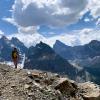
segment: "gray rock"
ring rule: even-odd
[[[71,80],[70,81],[67,77],[65,78],[60,78],[63,76],[59,76],[59,78],[57,74],[57,77],[55,73],[45,72],[47,73],[45,73],[41,71],[23,69],[19,71],[6,65],[0,65],[0,100],[100,100],[100,94],[99,96],[100,90],[97,85],[91,85],[90,83],[80,84],[75,84],[75,82]],[[95,87],[95,89],[91,90],[91,88],[86,88],[90,85]],[[89,93],[90,94],[94,94],[94,96],[92,95],[88,95],[89,98],[87,98],[87,94]],[[32,77],[32,78],[28,76],[31,75]],[[26,72],[30,72],[29,74]]]

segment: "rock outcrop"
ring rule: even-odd
[[[84,83],[79,84],[79,86],[82,91],[80,92],[82,92],[82,96],[84,99],[85,100],[100,100],[100,89],[98,85],[88,82]]]
[[[89,82],[85,83],[76,83],[76,82],[71,80],[66,77],[63,77],[57,74],[49,72],[44,72],[39,70],[35,70],[19,69],[15,69],[9,66],[5,65],[0,65],[0,100],[100,100],[100,91],[99,86],[98,86],[94,84]]]

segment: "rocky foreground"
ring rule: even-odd
[[[0,65],[0,100],[100,100],[100,90],[99,86],[89,82],[83,83],[77,83],[71,80],[70,80],[66,77],[64,77],[54,73],[46,72],[35,70],[19,69],[15,69],[9,66],[5,65]]]

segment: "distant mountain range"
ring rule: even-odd
[[[53,48],[55,51],[57,53],[64,58],[68,60],[81,59],[83,59],[92,58],[96,56],[100,56],[100,42],[96,40],[91,41],[89,44],[82,45],[78,46],[73,46],[75,47],[68,46],[61,42],[62,41],[57,40],[53,47]]]
[[[80,81],[89,80],[86,78],[90,76],[85,73],[87,73],[84,69],[80,69],[80,70],[74,66],[73,66],[65,59],[60,56],[56,53],[55,53],[53,49],[46,44],[42,42],[40,42],[40,43],[35,46],[36,47],[31,47],[29,48],[27,53],[26,56],[27,58],[25,62],[24,68],[31,69],[38,69],[47,71],[56,72],[64,75],[68,75],[68,77],[75,80]]]
[[[100,84],[100,48],[100,42],[96,40],[94,40],[89,43],[85,45],[75,46],[74,47],[68,46],[63,43],[62,42],[57,40],[53,48],[52,48],[46,44],[42,42],[41,42],[34,47],[32,46],[29,48],[25,47],[25,45],[20,41],[17,38],[13,37],[10,41],[6,36],[2,36],[0,39],[0,62],[9,61],[11,61],[11,52],[14,46],[18,48],[20,55],[21,58],[25,53],[26,60],[25,58],[24,68],[31,69],[38,69],[46,71],[56,72],[65,75],[69,76],[68,77],[77,81],[83,82],[84,81],[91,80],[99,84]]]
[[[14,46],[17,47],[20,53],[20,55],[21,57],[24,53],[26,58],[25,60],[24,67],[24,68],[31,69],[38,69],[46,71],[56,72],[62,74],[62,75],[66,75],[70,78],[81,82],[91,80],[90,74],[85,70],[83,69],[85,68],[79,68],[76,66],[71,65],[67,60],[63,58],[54,51],[51,47],[46,44],[42,42],[41,42],[34,47],[32,46],[29,48],[25,47],[25,45],[20,41],[16,38],[13,38],[10,40],[4,36],[0,38],[0,61],[11,61],[11,52]]]
[[[86,70],[92,75],[94,76],[94,80],[95,82],[100,84],[100,76],[99,78],[100,74],[100,41],[94,40],[93,40],[89,43],[84,45],[76,46],[73,47],[65,45],[65,44],[58,40],[57,40],[53,47],[53,48],[57,54],[58,54],[64,58],[65,59],[69,60],[71,64],[72,63],[73,65],[73,63],[77,65],[78,66],[82,67]]]

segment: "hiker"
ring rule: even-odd
[[[12,59],[15,66],[16,69],[17,67],[17,66],[19,58],[19,54],[17,48],[14,47],[14,48],[12,52]]]

